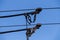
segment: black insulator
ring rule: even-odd
[[[27,29],[26,36],[30,37],[31,35],[31,29]]]
[[[31,15],[38,14],[42,11],[42,8],[37,8],[34,12],[33,11]]]
[[[35,11],[38,13],[42,11],[42,8],[37,8]]]
[[[38,23],[36,26],[36,27],[38,30],[41,26],[42,25]]]

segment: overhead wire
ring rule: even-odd
[[[0,16],[0,18],[5,18],[12,17],[19,16],[27,14],[30,14],[34,12],[28,12],[26,13],[18,14],[10,15],[4,16]],[[1,12],[11,12],[22,11],[32,10],[36,10],[36,8],[34,9],[27,9],[15,10],[8,10],[0,11]],[[48,9],[60,9],[60,7],[54,7],[50,8],[39,8],[39,10]]]
[[[24,26],[25,26],[27,25],[25,24],[21,25],[12,25],[4,26],[0,26],[0,28],[7,27],[14,27],[21,26],[19,27]],[[41,23],[41,25],[60,25],[60,23]],[[27,26],[33,26],[37,24],[31,24],[29,25],[29,23]]]
[[[25,31],[28,30],[29,28],[26,29],[26,28],[25,29],[11,30],[9,31],[0,32],[0,34],[12,33],[13,32]],[[56,25],[56,24],[60,24],[60,23],[46,23],[46,24],[43,24],[43,25]],[[35,24],[34,24],[35,25]],[[42,25],[42,24],[41,25]]]
[[[17,11],[30,11],[30,10],[35,10],[36,8],[30,8],[30,9],[21,9],[21,10],[0,10],[0,12],[17,12]],[[50,7],[50,8],[42,8],[42,9],[60,9],[60,7]],[[40,7],[41,8],[41,7]]]
[[[19,30],[14,30],[8,31],[0,32],[0,34],[3,34],[15,32],[24,31],[28,29],[17,29]]]
[[[0,18],[7,18],[12,17],[21,16],[29,15],[38,14],[43,10],[40,8],[36,8],[36,10],[31,12],[28,12],[20,14],[9,15],[5,16],[0,16]],[[28,17],[29,17],[30,16],[28,16]]]
[[[0,11],[1,12],[12,12],[21,11],[25,11],[34,10],[36,9],[23,9],[21,10],[8,10]],[[8,33],[20,31],[24,31],[28,29],[18,29],[20,30],[15,30],[3,32],[0,32],[0,34]],[[59,24],[60,26],[60,23],[41,23],[41,25],[55,25]],[[12,27],[15,26],[13,27],[18,26],[27,26],[25,25],[10,25],[8,26],[0,26],[1,27]],[[54,7],[52,8],[41,8],[44,9],[60,9],[60,7]],[[17,14],[15,15],[11,15],[7,17],[9,17],[11,16],[14,17],[12,16],[17,16],[18,15],[19,17],[20,13],[19,15]],[[32,24],[30,25],[26,25],[29,26],[35,25],[37,24]],[[22,13],[21,15],[23,15]],[[4,16],[6,17],[8,16],[6,16]]]

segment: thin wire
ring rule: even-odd
[[[0,16],[0,18],[7,18],[12,17],[21,16],[27,14],[31,14],[35,12],[28,12],[26,13],[18,14],[10,15],[4,16]],[[38,14],[38,13],[37,12],[37,14]]]
[[[14,25],[4,26],[0,26],[0,28],[5,27],[13,27],[22,26],[26,26],[25,24],[21,25]],[[41,23],[41,25],[60,25],[60,23]],[[33,24],[29,25],[28,23],[27,27],[28,26],[33,26],[37,24]]]
[[[35,10],[35,8],[31,9],[27,9],[15,10],[4,10],[0,11],[1,12],[13,12],[22,11],[26,11]],[[60,9],[60,7],[53,7],[51,8],[41,8],[44,9]]]
[[[28,29],[17,29],[19,30],[14,30],[8,31],[0,32],[0,34],[3,34],[15,32],[24,31]]]
[[[27,19],[27,13],[26,16],[26,30],[27,28],[28,30],[28,25],[27,22],[28,24]],[[26,34],[26,39],[29,40],[29,38]],[[27,30],[26,31],[27,34]]]
[[[28,29],[27,19],[26,22],[26,29]],[[29,40],[29,38],[26,34],[26,39]],[[27,33],[27,30],[26,31]]]
[[[51,8],[41,8],[44,9],[60,9],[60,7],[53,7]]]
[[[0,32],[0,34],[10,33],[14,32],[25,31],[28,29],[17,29],[19,30],[14,30],[2,32]],[[44,24],[41,25],[53,25],[60,24],[60,23],[46,23]],[[31,25],[35,25],[37,24],[33,24]]]
[[[26,17],[26,30],[28,28],[27,21],[27,14]]]
[[[34,9],[22,9],[20,10],[4,10],[0,11],[1,12],[16,12],[21,11],[25,11],[36,10]]]

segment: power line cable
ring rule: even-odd
[[[50,8],[41,8],[44,9],[60,9],[60,7],[52,7]]]
[[[25,26],[27,25],[25,24],[21,25],[14,25],[4,26],[0,26],[0,28],[7,27],[14,27],[21,26]],[[60,23],[41,23],[41,25],[60,25]],[[29,25],[29,23],[27,26],[33,26],[37,24],[33,24]]]
[[[34,11],[35,12],[30,12],[19,14],[10,15],[4,16],[0,16],[0,18],[7,18],[12,17],[21,16],[27,14],[34,14],[36,11],[37,9],[37,11],[41,12],[42,10],[43,9],[60,9],[60,7],[54,7],[52,8],[42,8],[30,9],[21,9],[24,10],[36,10]],[[19,10],[9,10],[7,11],[0,11],[0,12],[4,12],[15,11],[21,11]],[[38,13],[37,12],[37,14],[38,14]]]
[[[4,31],[4,32],[0,32],[0,34],[12,33],[13,32],[25,31],[31,28],[28,28],[26,29],[26,28],[25,29],[11,30],[11,31]],[[56,24],[60,24],[60,23],[46,23],[46,24],[43,24],[43,25],[56,25]],[[35,25],[35,24],[34,24]],[[42,24],[41,25],[42,25]]]
[[[36,10],[34,9],[23,9],[19,10],[4,10],[0,11],[1,12],[14,12],[25,11]]]
[[[35,10],[36,8],[33,8],[33,9],[21,9],[21,10],[2,10],[2,11],[0,11],[0,12],[17,12],[17,11],[30,11],[30,10]],[[60,9],[60,7],[42,8],[42,9]],[[40,7],[41,8],[41,7]]]
[[[20,14],[9,15],[5,16],[0,16],[0,18],[7,18],[11,17],[22,16],[23,14],[23,16],[27,14],[28,15],[38,14],[43,10],[41,8],[37,8],[35,11],[29,12],[24,13]]]
[[[15,32],[24,31],[28,31],[26,32],[27,40],[29,40],[29,38],[32,34],[33,32],[34,34],[35,30],[40,28],[41,26],[41,24],[36,24],[36,26],[32,28],[27,28],[23,29],[13,30],[8,31],[0,32],[0,34],[10,33]],[[33,30],[32,31],[32,29],[33,29]]]
[[[2,32],[0,32],[0,34],[10,33],[15,32],[24,31],[28,29],[17,29],[19,30],[14,30]]]

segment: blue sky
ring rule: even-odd
[[[22,9],[34,8],[43,7],[41,8],[54,7],[60,7],[60,1],[58,0],[0,0],[0,10],[15,10],[19,9],[17,10]],[[37,32],[33,34],[30,38],[30,40],[60,40],[60,25],[42,25],[42,26],[39,30],[35,31]],[[51,10],[47,9],[49,10],[42,10],[41,14],[37,15],[37,19],[35,23],[59,23],[60,21],[60,17],[59,19],[60,15],[59,12],[60,14],[60,9],[55,9],[57,10],[52,9],[54,10],[50,9]],[[26,40],[25,31],[21,32],[17,32],[5,34],[0,34],[0,40]],[[0,26],[5,25],[9,25],[16,24],[14,25],[21,24],[25,24],[25,20],[24,16],[17,16],[19,17],[6,18],[2,19],[1,17],[0,20]],[[27,27],[23,26],[20,27],[21,26],[19,26],[17,27],[12,27],[4,28],[0,28],[0,32],[3,31],[11,30],[18,29],[22,29]],[[1,11],[0,16],[15,14],[18,14],[23,13],[28,11],[22,11],[20,12],[6,12],[2,13]],[[27,26],[30,27],[35,27],[33,26]]]

